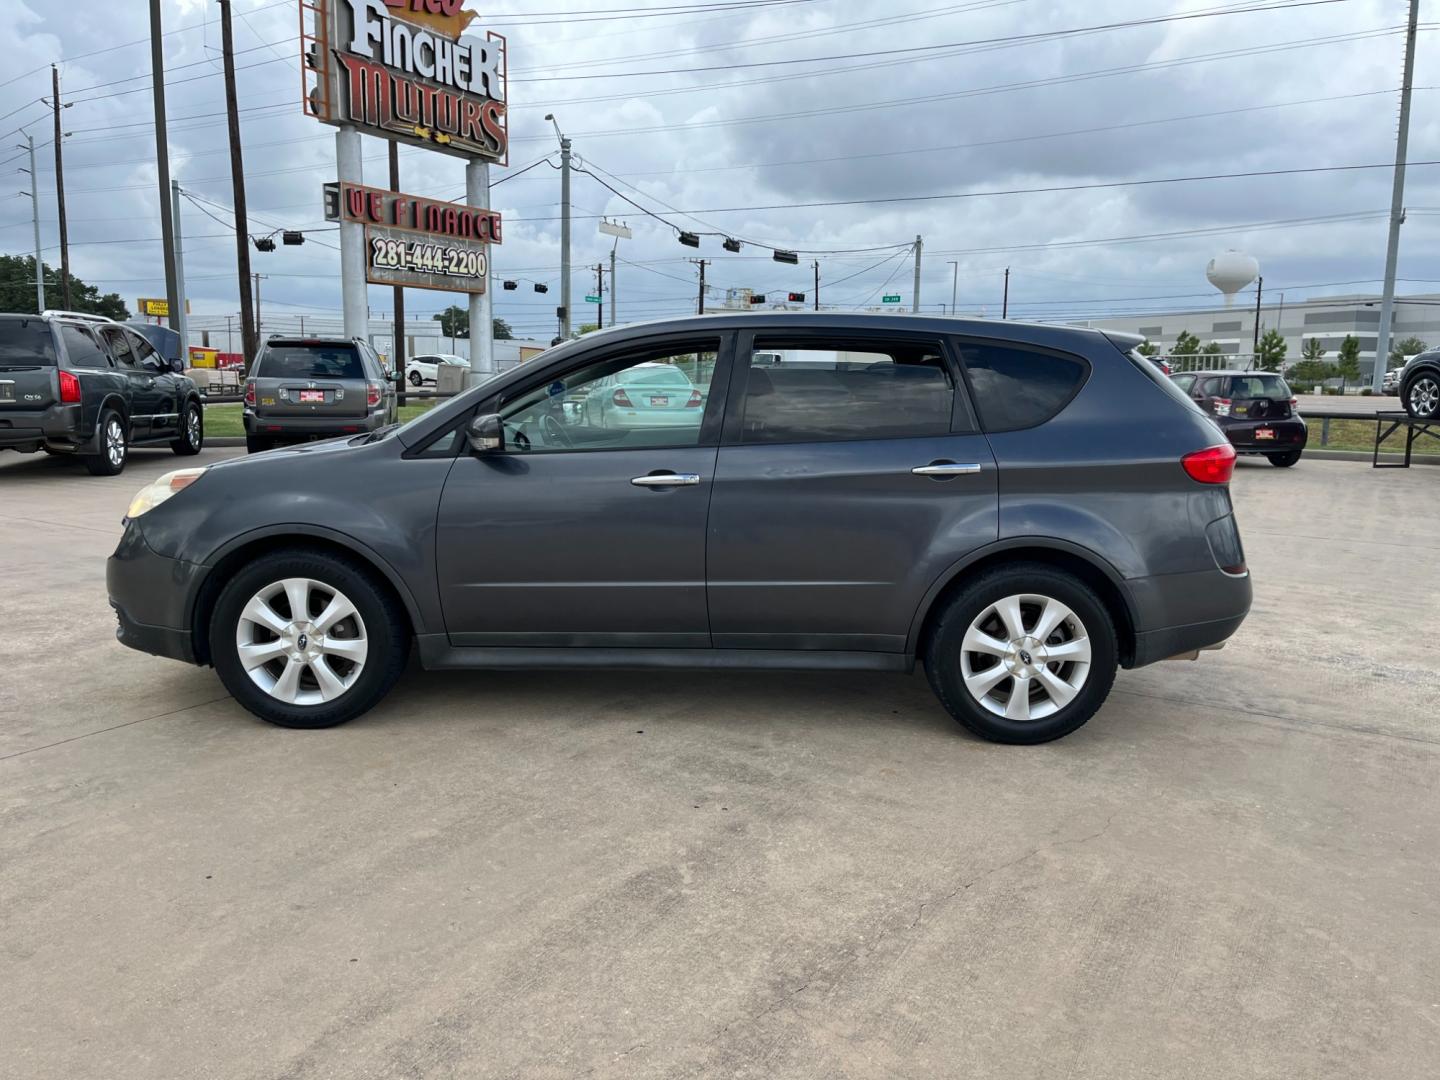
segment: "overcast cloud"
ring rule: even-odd
[[[621,179],[613,185],[678,225],[798,249],[862,249],[926,238],[922,299],[933,311],[951,298],[951,260],[958,261],[960,310],[998,313],[1003,267],[1012,267],[1012,315],[1099,314],[1209,302],[1204,262],[1228,246],[1259,258],[1268,286],[1294,297],[1376,290],[1383,269],[1388,169],[904,203],[729,212],[725,208],[1092,184],[1144,178],[1388,162],[1392,157],[1406,5],[1395,0],[1352,0],[1030,41],[936,48],[897,57],[879,51],[1027,35],[1177,12],[1219,10],[1205,1],[908,0],[887,6],[848,0],[804,0],[746,11],[640,18],[528,19],[526,13],[584,10],[578,0],[500,0],[475,26],[500,26],[510,39],[512,168],[491,170],[497,182],[557,148],[543,114],[554,110],[584,161]],[[74,273],[126,298],[164,294],[150,116],[148,18],[142,0],[9,0],[1,33],[0,112],[8,149],[21,123],[42,143],[50,139],[48,66],[59,57],[67,101],[66,174]],[[300,113],[296,0],[234,0],[251,227],[323,229],[320,186],[333,175],[334,133]],[[622,319],[693,311],[695,270],[686,257],[710,257],[709,282],[761,290],[812,291],[810,260],[786,268],[753,247],[733,256],[708,237],[699,253],[586,175],[575,177],[576,313],[611,242],[595,233],[595,215],[608,214],[635,226],[635,240],[620,242]],[[167,45],[172,171],[186,188],[226,208],[231,201],[215,3],[167,0]],[[493,261],[497,274],[551,284],[550,295],[496,292],[496,312],[530,335],[549,338],[559,291],[558,173],[543,164],[494,190],[507,230]],[[294,313],[339,311],[338,256],[334,232],[314,232],[308,245],[253,256],[269,302]],[[237,311],[233,240],[223,225],[185,204],[188,290],[197,315]],[[1400,273],[1403,292],[1436,291],[1440,262],[1430,253],[1440,217],[1440,169],[1411,169]],[[910,262],[879,253],[820,256],[823,301],[873,304],[885,290],[911,296]],[[463,194],[463,164],[439,154],[402,150],[403,189],[453,199]],[[0,251],[25,254],[31,247],[28,177],[0,168]],[[1151,242],[1073,246],[1073,242],[1335,215],[1367,215],[1350,221],[1221,232]],[[1440,158],[1434,90],[1416,92],[1410,160]],[[58,264],[52,148],[40,151],[44,255]],[[1421,30],[1415,84],[1433,83],[1434,33]],[[366,139],[366,181],[385,187],[385,144]],[[462,298],[414,292],[410,310],[428,313]],[[760,67],[726,66],[844,54],[860,58]],[[373,288],[372,309],[389,312],[390,290]],[[936,99],[872,109],[877,101]]]

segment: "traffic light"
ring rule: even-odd
[[[766,298],[764,293],[753,293],[748,300],[752,304],[762,304],[765,302]]]
[[[289,246],[302,246],[305,242],[304,232],[287,230],[283,232],[282,237],[284,245]]]
[[[514,291],[518,289],[518,282],[511,280],[505,280],[502,284],[503,289],[506,291]]]
[[[734,239],[728,238],[723,241],[722,247],[728,252],[737,253],[741,250],[741,241]]]
[[[777,262],[794,265],[798,263],[798,254],[792,251],[775,250],[773,253],[773,260]]]
[[[261,237],[255,239],[254,243],[257,250],[261,252],[273,252],[278,248],[273,237]]]
[[[548,293],[548,285],[543,283],[536,283],[533,288],[535,293]]]
[[[679,241],[682,245],[697,248],[700,246],[699,236],[695,233],[683,231],[679,233]]]
[[[805,302],[806,294],[799,292],[790,292],[788,295],[788,301],[792,303],[801,303]]]

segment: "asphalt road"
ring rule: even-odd
[[[60,460],[0,456],[0,1077],[12,1078],[823,1077],[1431,1078],[1440,1059],[1440,679],[1431,624],[1440,587],[1440,503],[1434,470],[1374,472],[1359,463],[1307,461],[1288,471],[1245,460],[1233,485],[1257,586],[1255,611],[1229,649],[1201,660],[1121,674],[1108,707],[1078,734],[1042,748],[1003,748],[968,738],[934,703],[922,676],[638,673],[409,675],[381,709],[343,729],[303,734],[264,726],[229,701],[212,673],[128,651],[115,643],[102,572],[132,490],[175,463],[170,454],[138,453],[122,479],[97,479]]]

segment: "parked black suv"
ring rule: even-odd
[[[196,384],[156,353],[144,337],[122,324],[85,318],[46,315],[0,314],[0,449],[78,456],[95,475],[117,475],[124,469],[130,447],[168,445],[180,456],[196,455],[203,446],[203,412]]]
[[[1276,467],[1291,467],[1299,461],[1308,440],[1308,428],[1297,412],[1298,401],[1281,375],[1264,372],[1226,371],[1202,371],[1173,375],[1172,380],[1194,400],[1198,406],[1216,421],[1239,453],[1264,456]]]
[[[265,343],[245,385],[243,420],[249,453],[263,452],[278,445],[374,431],[397,421],[398,405],[394,375],[364,339],[272,338]]]
[[[415,645],[426,668],[807,668],[908,672],[921,661],[942,703],[965,726],[995,741],[1034,744],[1072,732],[1100,708],[1120,667],[1135,667],[1217,646],[1237,630],[1251,603],[1251,585],[1227,486],[1236,452],[1178,388],[1132,351],[1143,339],[1082,329],[942,318],[772,313],[699,317],[597,331],[466,391],[402,427],[180,471],[158,479],[136,497],[107,578],[124,645],[216,668],[226,688],[252,712],[286,727],[324,728],[364,713],[394,685]]]

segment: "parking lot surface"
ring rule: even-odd
[[[115,643],[103,572],[133,490],[176,463],[169,453],[137,452],[123,478],[94,479],[74,464],[41,457],[0,457],[0,1076],[23,1078],[616,1077],[1433,1077],[1440,1057],[1440,672],[1431,622],[1440,590],[1440,498],[1432,470],[1376,472],[1358,463],[1306,460],[1290,471],[1243,459],[1233,485],[1257,590],[1254,613],[1223,653],[1121,674],[1109,704],[1076,735],[1038,749],[989,745],[966,735],[941,711],[920,674],[412,673],[372,715],[330,732],[283,731],[257,722],[226,697],[213,673],[134,653]]]

